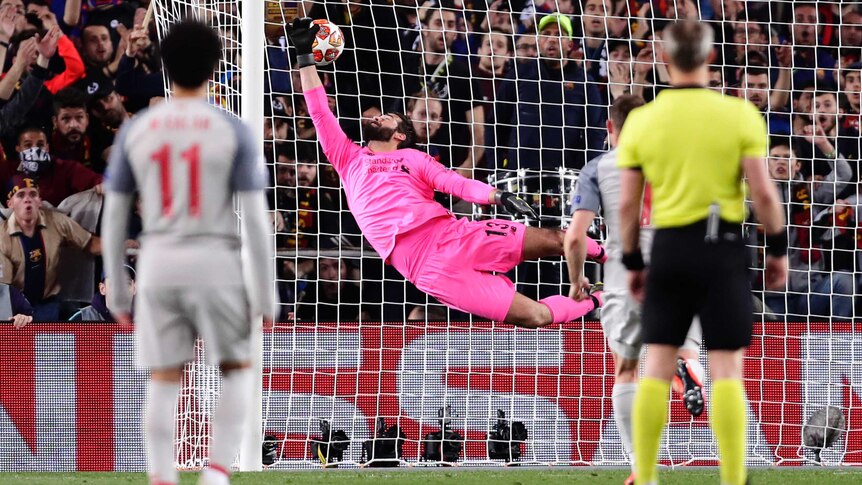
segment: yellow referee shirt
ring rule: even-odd
[[[662,91],[654,101],[632,111],[627,119],[619,139],[617,160],[619,168],[640,168],[652,191],[652,223],[658,229],[684,226],[707,218],[710,205],[715,202],[719,204],[721,219],[730,222],[742,222],[745,217],[744,193],[741,162],[742,157],[763,157],[767,155],[768,138],[766,124],[757,108],[749,102],[739,98],[727,96],[704,88],[675,88]]]

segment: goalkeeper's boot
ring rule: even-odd
[[[703,382],[702,370],[699,363],[691,363],[684,359],[678,356],[677,363],[677,368],[673,380],[673,387],[674,391],[680,394],[682,401],[686,408],[692,416],[697,417],[701,415],[705,407],[705,399],[702,382]]]
[[[636,477],[634,472],[632,472],[629,476],[624,482],[624,485],[635,485]]]

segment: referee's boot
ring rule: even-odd
[[[676,371],[673,380],[673,387],[674,391],[680,394],[682,401],[686,408],[692,416],[697,417],[701,415],[705,407],[705,400],[702,381],[702,376],[689,365],[684,358],[678,357]]]
[[[636,479],[635,473],[633,471],[629,476],[624,482],[624,485],[635,485]]]

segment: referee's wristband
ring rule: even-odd
[[[622,263],[627,270],[634,271],[639,271],[645,269],[645,264],[642,252],[639,250],[629,253],[624,253],[622,257]]]
[[[298,68],[302,68],[310,66],[315,65],[314,55],[311,52],[306,54],[298,54],[297,57]]]
[[[786,232],[782,230],[778,233],[773,235],[766,235],[766,244],[765,253],[770,256],[777,257],[782,257],[787,255],[788,239]]]

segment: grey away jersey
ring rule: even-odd
[[[139,191],[145,238],[164,235],[175,238],[210,236],[238,238],[237,221],[233,206],[233,194],[238,191],[264,190],[266,182],[264,165],[250,130],[238,120],[210,105],[204,100],[179,99],[167,102],[143,111],[120,130],[110,157],[106,182],[108,190],[127,193]]]
[[[617,166],[616,149],[590,161],[579,174],[573,201],[573,211],[582,210],[587,210],[603,216],[608,235],[605,246],[608,256],[608,260],[605,265],[605,286],[616,288],[626,288],[626,272],[621,262],[622,252],[621,243],[619,239],[620,229],[619,213],[620,207],[620,172]],[[653,236],[652,228],[641,228],[640,235],[640,242],[644,257],[648,260],[651,248]]]

